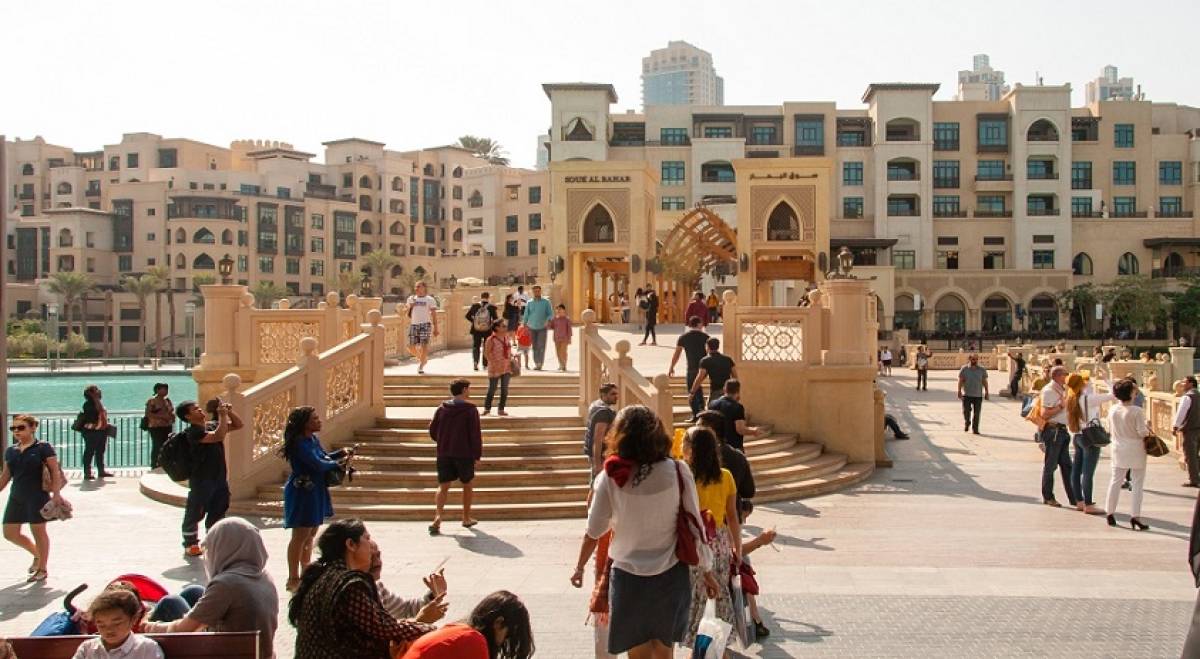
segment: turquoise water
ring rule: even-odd
[[[169,397],[176,403],[196,397],[197,389],[195,381],[189,375],[177,374],[130,375],[95,373],[96,374],[36,377],[8,375],[8,412],[54,412],[75,413],[81,408],[83,401],[82,390],[90,384],[96,384],[102,389],[104,405],[112,412],[127,411],[141,411],[147,398],[153,395],[152,386],[157,382],[167,383],[170,388]]]

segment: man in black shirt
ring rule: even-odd
[[[481,348],[485,340],[492,333],[492,324],[498,319],[498,313],[496,307],[490,303],[490,293],[485,291],[480,294],[480,301],[471,305],[465,317],[470,324],[470,331],[473,341],[472,347],[473,369],[478,372],[481,358]],[[486,367],[486,358],[483,363]]]
[[[224,517],[229,505],[230,493],[223,441],[227,433],[242,426],[241,421],[233,415],[230,404],[215,399],[209,403],[215,410],[216,425],[210,430],[206,424],[205,410],[196,401],[184,401],[176,407],[176,416],[189,425],[183,432],[191,448],[191,471],[189,479],[189,489],[182,526],[183,542],[187,556],[200,556],[203,552],[199,545],[198,528],[199,521],[204,517],[206,530]],[[236,418],[236,428],[232,424]]]
[[[719,412],[724,416],[725,422],[722,437],[725,443],[739,451],[744,451],[743,435],[749,435],[759,437],[765,434],[762,430],[747,425],[746,420],[745,409],[740,402],[740,382],[735,379],[730,379],[725,383],[723,396],[712,401],[708,404],[708,409]]]
[[[706,345],[710,337],[702,329],[702,319],[697,316],[691,316],[688,320],[688,330],[679,337],[670,365],[668,375],[673,377],[675,367],[682,352],[686,355],[687,368],[686,379],[688,386],[695,381],[699,370],[701,359],[705,357]],[[704,398],[702,392],[697,389],[692,391],[689,402],[693,415],[693,421],[700,411],[704,409]]]
[[[727,380],[737,378],[735,364],[732,359],[720,352],[720,339],[714,337],[708,339],[706,346],[709,353],[699,361],[699,370],[695,379],[689,383],[692,392],[701,391],[702,385],[706,378],[710,380],[710,401],[718,397],[722,391]]]
[[[1012,374],[1010,380],[1010,397],[1016,399],[1020,391],[1020,382],[1026,367],[1026,361],[1022,352],[1010,352],[1008,356],[1012,361]]]

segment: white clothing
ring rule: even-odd
[[[699,504],[693,476],[684,462],[665,459],[654,464],[649,474],[635,486],[633,474],[623,486],[618,486],[603,469],[594,479],[592,501],[588,512],[587,535],[597,540],[612,528],[614,533],[609,555],[615,567],[638,576],[653,576],[663,573],[679,561],[675,556],[677,515],[681,494],[677,485],[676,466],[681,472],[684,487],[683,500],[685,509],[700,520]],[[708,570],[712,565],[705,565],[705,552],[700,552],[702,567]],[[697,531],[693,529],[698,548],[702,543]]]
[[[1082,396],[1079,397],[1079,401],[1080,407],[1083,412],[1083,424],[1086,425],[1092,421],[1101,421],[1101,410],[1104,402],[1117,400],[1111,392],[1111,384],[1109,384],[1110,393],[1097,393],[1089,384],[1085,389]]]
[[[431,296],[427,295],[425,296],[411,296],[407,299],[407,303],[411,309],[410,320],[412,324],[431,324],[433,311],[437,309],[437,299]]]
[[[1143,439],[1149,432],[1144,409],[1131,404],[1121,403],[1110,407],[1107,417],[1107,423],[1112,439],[1112,462],[1114,467],[1122,469],[1146,469],[1146,455]]]
[[[131,633],[123,644],[111,650],[105,648],[102,641],[99,637],[91,638],[79,645],[72,659],[164,659],[164,654],[157,642],[150,638],[136,633]]]
[[[1182,395],[1173,424],[1173,428],[1177,429],[1182,428],[1187,418],[1193,398],[1192,389]]]
[[[893,360],[893,356],[890,351],[885,349],[882,353],[881,359],[888,361]]]
[[[1065,387],[1059,385],[1052,381],[1043,387],[1040,393],[1043,410],[1062,405],[1065,401],[1066,391]],[[1053,423],[1058,423],[1064,426],[1068,425],[1068,414],[1065,404],[1061,409],[1052,416],[1046,418],[1046,421]]]
[[[1108,487],[1105,511],[1110,515],[1115,514],[1126,472],[1130,473],[1132,499],[1131,504],[1131,517],[1140,517],[1142,504],[1146,472],[1145,468],[1128,469],[1114,465],[1112,470],[1110,483]]]

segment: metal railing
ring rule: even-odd
[[[116,438],[108,438],[104,460],[106,469],[121,468],[150,468],[151,441],[149,433],[140,429],[142,412],[110,412],[108,421],[117,428]],[[49,412],[45,413],[32,413],[39,421],[36,434],[39,440],[51,443],[63,468],[69,470],[83,468],[82,459],[85,446],[83,436],[70,428],[76,418],[74,413]],[[182,422],[177,420],[172,432],[184,429]],[[9,423],[13,422],[10,415]]]

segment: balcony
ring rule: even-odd
[[[1159,211],[1156,215],[1157,218],[1194,218],[1194,211],[1174,210],[1169,211]]]
[[[1047,172],[1042,171],[1038,172],[1028,172],[1026,178],[1030,180],[1058,180],[1059,176],[1057,172]]]
[[[933,183],[933,188],[937,189],[942,188],[960,188],[960,179],[956,177],[957,178],[934,178]]]
[[[974,180],[978,182],[997,181],[1013,181],[1013,174],[975,174]]]
[[[1000,210],[980,209],[976,209],[972,215],[976,218],[1011,218],[1014,213],[1010,210]]]
[[[615,147],[638,147],[646,145],[646,140],[635,138],[613,138],[609,143],[610,146]]]
[[[977,153],[1009,153],[1009,146],[1007,143],[999,144],[982,144],[982,143],[977,146]]]
[[[336,186],[327,184],[308,182],[305,189],[306,196],[324,199],[334,199],[336,196]]]
[[[1072,179],[1071,189],[1076,190],[1088,190],[1092,189],[1092,181],[1091,177],[1086,179]]]
[[[1103,214],[1099,211],[1083,210],[1072,210],[1071,214],[1072,218],[1102,218]]]
[[[1177,267],[1179,268],[1159,269],[1153,269],[1151,273],[1151,279],[1167,278],[1200,277],[1200,267]]]
[[[793,155],[798,156],[819,156],[824,155],[824,144],[817,144],[815,145],[795,145],[793,148]]]
[[[1148,212],[1144,211],[1114,211],[1110,214],[1112,218],[1148,218]]]
[[[967,213],[965,209],[935,209],[933,212],[933,217],[938,218],[967,218]]]
[[[935,140],[933,147],[933,151],[956,151],[960,150],[960,143],[958,140],[950,141],[939,141]]]
[[[684,136],[685,137],[673,138],[666,140],[644,140],[644,146],[661,147],[672,147],[689,146],[691,145],[691,141],[690,137]]]
[[[1060,209],[1056,208],[1027,208],[1026,213],[1027,216],[1033,217],[1060,216]]]

